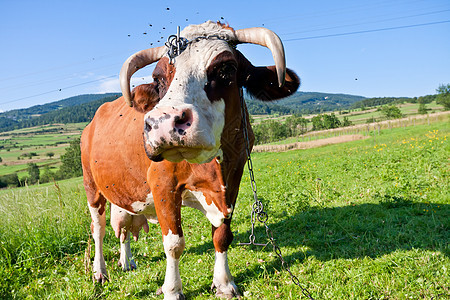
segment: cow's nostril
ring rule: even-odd
[[[152,130],[152,126],[146,122],[145,125],[145,131],[149,132],[150,131]]]
[[[179,135],[184,135],[186,134],[186,130],[192,125],[192,118],[193,120],[192,114],[188,109],[187,111],[183,111],[181,115],[177,116],[174,117],[175,126],[174,126]]]
[[[175,119],[175,124],[180,125],[186,124],[187,126],[188,120],[189,122],[186,112],[183,112],[181,116],[180,118],[180,116],[176,116]]]

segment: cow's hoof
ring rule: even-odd
[[[241,296],[237,287],[234,283],[235,282],[230,282],[226,285],[222,284],[215,284],[214,281],[210,289],[212,290],[216,289],[216,297],[221,298],[230,299],[234,298],[241,299]]]
[[[156,291],[156,295],[162,295],[163,293],[164,295],[164,300],[185,300],[185,296],[181,293],[173,294],[164,294],[163,292],[162,287],[161,287]]]
[[[93,277],[93,281],[94,283],[103,284],[109,281],[109,280],[106,274],[99,273],[95,273]]]
[[[118,266],[122,268],[123,271],[128,271],[137,269],[136,264],[132,258],[131,260],[123,262],[120,259],[118,262]]]

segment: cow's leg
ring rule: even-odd
[[[240,298],[240,294],[232,276],[229,269],[227,255],[227,250],[233,239],[233,235],[231,231],[230,226],[231,219],[226,219],[222,225],[217,228],[213,226],[212,233],[213,237],[213,241],[215,249],[215,263],[214,270],[213,283],[211,289],[216,288],[216,297],[226,298],[230,299],[231,298],[236,297]]]
[[[127,271],[136,269],[136,264],[133,258],[133,256],[131,252],[130,241],[130,234],[129,232],[125,232],[126,236],[124,241],[120,240],[120,258],[118,262],[118,265],[123,268],[122,269],[123,271]]]
[[[125,271],[136,269],[136,265],[133,259],[131,251],[130,242],[130,230],[133,222],[133,217],[125,210],[111,203],[111,225],[115,231],[116,237],[120,239],[120,258],[117,264]]]
[[[156,212],[162,230],[164,250],[166,255],[166,271],[164,284],[157,294],[164,293],[164,299],[184,299],[184,296],[182,292],[182,284],[179,269],[179,259],[185,247],[185,238],[184,238],[181,226],[181,194],[169,192],[169,194],[154,194]],[[172,189],[166,189],[169,191]]]
[[[95,246],[95,253],[93,267],[93,278],[94,282],[103,283],[108,280],[106,266],[103,254],[103,239],[105,235],[106,218],[105,207],[106,203],[106,199],[101,195],[97,193],[91,200],[88,194],[88,205],[90,212],[92,220],[91,227],[92,235],[94,240]]]

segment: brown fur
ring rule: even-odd
[[[186,189],[202,192],[208,205],[213,202],[224,215],[228,215],[228,208],[235,204],[243,171],[247,158],[243,130],[239,89],[244,86],[250,93],[263,100],[273,100],[288,96],[295,92],[300,84],[299,79],[292,70],[287,70],[286,83],[284,87],[278,87],[276,72],[274,67],[255,67],[238,51],[233,49],[219,54],[213,61],[207,70],[208,82],[204,89],[210,101],[225,99],[225,123],[221,137],[221,148],[223,152],[220,163],[216,159],[204,164],[191,164],[185,161],[174,163],[164,160],[160,162],[151,161],[146,155],[143,139],[145,113],[151,110],[166,93],[174,77],[176,71],[166,58],[161,59],[156,66],[153,75],[155,82],[137,87],[132,93],[134,108],[130,108],[122,98],[101,106],[92,121],[83,131],[81,145],[84,181],[88,202],[91,207],[100,208],[99,214],[103,215],[107,200],[121,208],[139,214],[139,210],[134,212],[132,204],[136,202],[145,202],[148,194],[152,193],[156,212],[162,233],[165,237],[170,231],[175,235],[183,236],[181,221],[182,192]],[[213,242],[216,252],[225,252],[234,238],[230,228],[231,215],[218,228],[212,227]],[[245,113],[250,150],[253,146],[254,136],[248,121],[249,116]],[[121,218],[113,222],[116,233],[120,231]],[[131,222],[126,223],[142,225],[147,222]],[[140,229],[132,227],[133,233]],[[178,251],[174,257],[181,255]],[[182,251],[184,245],[177,250]],[[222,24],[226,28],[232,28]]]

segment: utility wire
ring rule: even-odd
[[[409,28],[425,26],[432,25],[441,24],[450,22],[450,20],[447,20],[443,21],[433,22],[427,23],[417,24],[401,26],[391,27],[382,28],[369,30],[356,31],[343,33],[332,34],[315,36],[296,38],[289,39],[285,39],[284,42],[296,41],[301,40],[308,40],[313,39],[324,38],[333,37],[350,35],[367,33],[385,31],[392,30]]]
[[[99,79],[86,82],[69,86],[62,88],[42,93],[24,97],[8,101],[0,103],[0,105],[5,104],[16,102],[27,99],[44,95],[52,93],[57,92],[75,87],[88,84],[95,82],[96,82],[111,78],[118,76],[116,75],[113,75]]]
[[[450,11],[450,9],[444,9],[446,10],[442,10],[424,13],[412,15],[397,17],[366,22],[356,23],[346,25],[342,25],[330,27],[308,30],[300,31],[285,33],[281,33],[278,35],[282,36],[293,35],[295,34],[306,33],[321,31],[333,29],[363,25],[369,24],[380,23],[390,21],[396,21],[402,19],[410,18],[429,15],[434,14]]]
[[[392,27],[381,28],[369,30],[355,31],[351,32],[322,35],[306,37],[295,38],[289,39],[285,39],[284,42],[289,42],[293,41],[306,40],[334,37],[351,35],[367,33],[386,31],[393,30],[401,29],[418,27],[448,23],[450,22],[450,20],[441,21],[426,23],[416,24],[400,26]],[[96,82],[115,77],[116,75],[106,77],[78,84],[42,93],[24,97],[0,103],[0,105],[5,104],[21,101],[22,100],[40,96],[60,91],[71,88]]]

